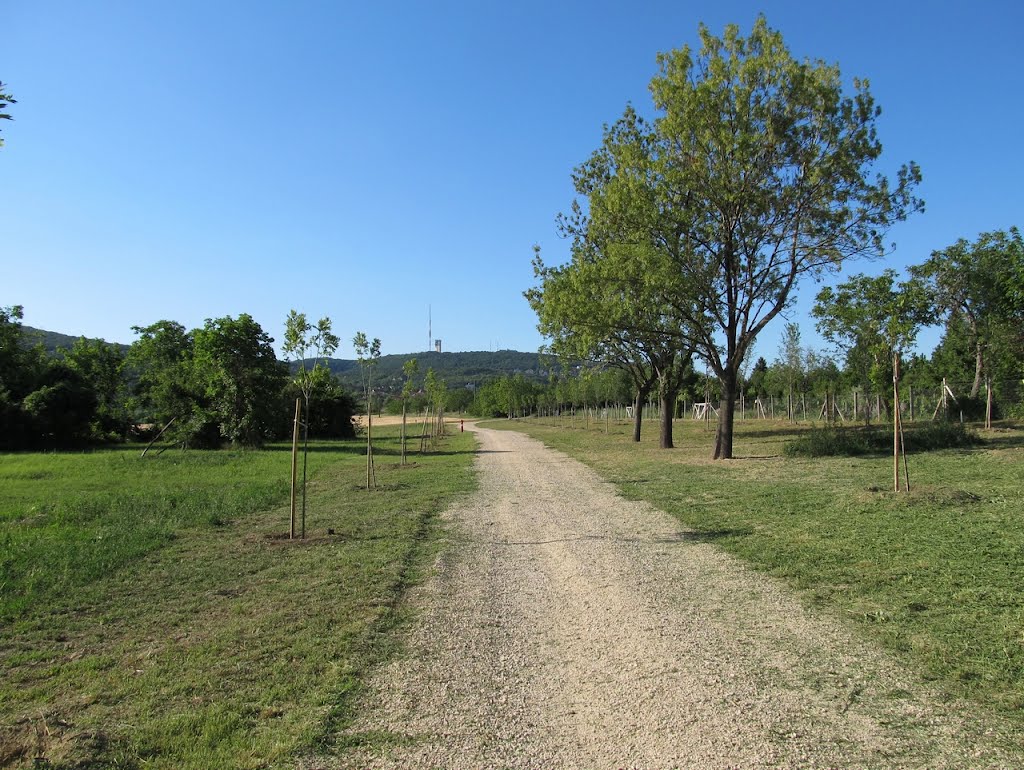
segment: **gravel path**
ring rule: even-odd
[[[480,429],[479,491],[450,512],[453,545],[437,565],[436,574],[410,598],[422,612],[404,654],[374,676],[365,719],[350,732],[375,736],[370,749],[354,749],[337,758],[303,762],[305,768],[503,768],[1016,767],[1018,762],[1003,754],[961,703],[944,703],[874,648],[852,638],[836,623],[812,616],[779,584],[751,572],[710,545],[696,541],[669,516],[645,504],[626,501],[585,466],[521,434]]]

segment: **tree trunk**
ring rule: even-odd
[[[401,436],[400,440],[401,448],[401,464],[406,466],[406,405],[407,403],[405,398],[403,398],[402,405],[402,413]]]
[[[633,428],[633,442],[641,442],[641,432],[642,418],[644,406],[649,393],[649,388],[638,388],[634,399],[633,412],[634,423]]]
[[[982,382],[983,364],[983,350],[980,340],[975,343],[975,352],[976,364],[975,375],[970,394],[970,398],[974,400],[978,396]]]
[[[728,374],[720,379],[722,393],[713,453],[713,459],[733,459],[733,434],[735,411],[735,402],[737,390],[736,376]]]
[[[675,410],[674,408],[675,402],[678,392],[677,390],[664,390],[661,394],[660,437],[660,448],[665,449],[674,448],[673,439],[673,419]]]

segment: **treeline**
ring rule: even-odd
[[[164,320],[145,327],[133,327],[139,338],[128,347],[82,338],[52,356],[21,327],[22,307],[0,308],[0,449],[55,449],[131,440],[148,440],[162,432],[161,441],[187,447],[206,448],[224,445],[253,446],[291,434],[295,399],[303,395],[287,364],[278,360],[272,347],[273,339],[248,315],[207,320],[202,328],[188,330],[177,322]],[[309,430],[312,437],[352,436],[355,400],[334,377],[326,376],[309,395]]]
[[[737,408],[745,416],[797,420],[822,418],[861,421],[890,419],[892,407],[892,360],[884,338],[872,340],[866,333],[857,337],[859,344],[847,347],[839,364],[832,356],[802,345],[800,326],[787,323],[776,357],[771,361],[762,356],[741,368]],[[1024,419],[1024,348],[1020,331],[1008,319],[987,322],[991,336],[984,341],[979,364],[978,344],[961,316],[948,315],[944,334],[931,356],[915,354],[900,363],[901,400],[906,414],[915,417],[945,416],[955,420],[982,420],[989,409],[991,417]],[[648,399],[637,404],[637,385],[629,370],[612,359],[594,362],[571,376],[553,376],[541,383],[515,374],[494,378],[474,391],[457,396],[464,410],[481,417],[514,417],[555,414],[589,408],[615,407],[619,414],[640,407],[634,417],[639,420],[643,408],[655,405]],[[719,408],[723,393],[717,376],[696,367],[690,358],[676,381],[670,411],[673,417],[684,417],[697,404],[711,404],[711,415]],[[870,355],[871,345],[882,345],[882,355]],[[831,413],[822,414],[827,399]]]
[[[407,361],[415,359],[423,371],[432,370],[437,378],[453,389],[463,389],[467,385],[477,385],[500,376],[520,374],[528,380],[542,382],[554,371],[561,371],[561,365],[555,357],[510,350],[493,351],[445,352],[428,351],[423,353],[382,355],[376,363],[377,372],[375,376],[383,393],[396,394],[402,389],[404,381],[403,368]],[[344,385],[354,390],[359,387],[360,371],[358,361],[328,358],[324,363],[331,372],[337,376]]]

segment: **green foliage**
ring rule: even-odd
[[[381,342],[379,338],[374,338],[371,342],[364,333],[360,331],[353,337],[353,346],[356,351],[361,373],[363,393],[367,407],[369,410],[373,391],[373,373],[381,357]]]
[[[605,145],[574,173],[577,192],[587,199],[586,213],[578,203],[563,221],[567,233],[586,242],[629,250],[631,260],[643,260],[643,273],[660,291],[676,325],[720,379],[723,402],[713,457],[732,457],[733,408],[742,361],[759,333],[790,303],[792,290],[803,276],[838,267],[848,258],[883,253],[883,234],[890,225],[923,206],[911,193],[921,177],[915,164],[900,168],[895,186],[872,169],[882,153],[875,125],[879,113],[864,81],[854,79],[854,96],[844,96],[839,68],[821,62],[797,61],[762,16],[745,39],[732,24],[719,39],[700,26],[701,49],[695,54],[687,47],[658,56],[660,72],[650,83],[658,118],[648,124],[629,106],[620,121],[605,130]]]
[[[65,364],[79,376],[93,394],[96,404],[90,432],[90,441],[95,442],[112,442],[125,440],[131,429],[131,420],[127,408],[127,385],[125,377],[125,354],[122,346],[107,343],[101,340],[91,340],[81,337],[75,340],[70,350],[62,350]]]
[[[126,355],[130,345],[118,343],[109,343],[103,340],[45,330],[23,325],[21,329],[24,342],[30,346],[41,345],[49,357],[62,357],[67,350],[71,350],[79,339],[83,339],[88,343],[100,342],[116,348],[122,355]]]
[[[272,428],[281,390],[286,382],[286,367],[278,361],[272,346],[273,341],[247,313],[234,318],[207,319],[203,328],[193,331],[193,377],[204,400],[203,409],[218,424],[220,436],[231,443],[246,446],[258,446],[273,435]]]
[[[357,411],[356,399],[323,365],[308,372],[310,380],[310,387],[306,422],[310,437],[321,439],[355,437],[353,418]],[[296,398],[306,398],[297,382],[293,379],[284,390],[282,401],[278,410],[280,421],[275,432],[278,437],[290,436],[293,427],[292,418]]]
[[[79,446],[102,437],[111,417],[117,412],[115,402],[103,400],[100,390],[106,383],[104,368],[108,363],[117,370],[117,365],[107,351],[93,351],[83,344],[75,354],[64,360],[47,358],[41,345],[29,346],[21,328],[22,307],[0,308],[0,448],[61,448]]]
[[[182,325],[172,321],[161,321],[146,327],[132,327],[140,337],[130,348],[128,360],[138,373],[135,400],[141,421],[166,425],[173,419],[176,423],[170,438],[191,447],[214,446],[224,441],[254,447],[273,435],[280,395],[286,379],[286,368],[277,360],[271,345],[273,341],[247,313],[236,318],[208,319],[203,327],[187,333]]]
[[[560,369],[559,365],[538,354],[507,350],[493,351],[450,352],[438,353],[434,351],[411,354],[396,354],[382,355],[377,361],[374,377],[378,392],[396,396],[400,394],[406,380],[403,368],[406,362],[413,358],[417,359],[419,372],[431,367],[437,376],[453,388],[479,384],[490,379],[520,373],[528,378],[539,381],[545,379],[551,371]],[[327,365],[345,387],[357,390],[362,388],[361,373],[358,360],[328,359]]]
[[[1007,231],[983,232],[973,244],[963,238],[945,249],[933,252],[925,263],[911,268],[912,273],[926,284],[938,311],[946,319],[946,333],[943,343],[948,348],[962,347],[958,357],[972,370],[973,380],[969,394],[973,398],[979,394],[983,376],[995,374],[997,378],[1015,378],[1024,357],[1024,338],[1020,331],[1024,316],[1024,240],[1016,227]]]
[[[295,358],[297,363],[295,380],[308,403],[314,385],[323,381],[317,378],[317,371],[326,364],[326,359],[330,357],[340,344],[339,338],[332,333],[332,323],[330,318],[326,317],[320,319],[314,328],[308,321],[304,313],[299,313],[292,308],[286,320],[284,343],[281,350],[287,358]],[[311,369],[307,369],[307,361],[311,357],[313,364]]]
[[[524,416],[530,414],[536,406],[541,387],[519,374],[512,376],[506,376],[490,382],[477,389],[470,412],[476,416],[487,417],[502,417]]]
[[[447,397],[447,385],[439,378],[435,374],[432,369],[428,369],[424,379],[424,389],[429,403],[434,408],[435,412],[443,410]]]
[[[933,319],[932,307],[924,286],[918,279],[897,283],[895,270],[887,269],[879,276],[857,275],[835,288],[825,287],[818,294],[811,315],[818,320],[817,327],[824,337],[845,352],[847,367],[857,373],[861,384],[873,386],[880,394],[892,385],[894,355],[902,358],[913,345],[920,327]]]
[[[181,423],[175,434],[186,440],[197,430],[184,424],[194,411],[197,398],[190,376],[189,367],[193,353],[193,339],[179,322],[162,320],[145,327],[131,327],[139,337],[129,348],[128,363],[138,373],[132,401],[139,422],[152,422],[162,426],[175,419]]]
[[[5,91],[6,87],[4,83],[0,82],[0,119],[11,120],[12,116],[4,111],[11,104],[17,103],[17,100],[13,98],[10,94]],[[3,147],[3,139],[0,137],[0,147]]]
[[[62,448],[84,445],[93,437],[91,427],[97,408],[97,396],[82,375],[62,362],[49,362],[36,388],[23,399],[22,410],[32,421],[32,445],[53,448]]]
[[[474,399],[474,392],[467,388],[452,388],[447,391],[445,406],[445,411],[452,413],[462,413],[470,410]]]
[[[404,380],[401,393],[403,399],[409,398],[415,390],[415,378],[419,370],[418,362],[416,358],[411,358],[404,362],[402,369]]]

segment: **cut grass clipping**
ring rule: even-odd
[[[399,596],[431,561],[439,528],[435,515],[472,486],[473,438],[469,433],[448,437],[437,452],[410,456],[410,466],[398,466],[397,428],[374,431],[379,490],[365,491],[365,442],[319,442],[311,446],[306,541],[288,541],[289,446],[246,452],[170,452],[141,460],[137,449],[75,454],[10,454],[0,462],[0,545],[3,604],[0,613],[0,767],[259,768],[294,765],[297,754],[327,748],[333,734],[348,723],[362,674],[392,648]]]
[[[982,443],[966,448],[914,453],[908,457],[913,493],[891,493],[892,458],[882,453],[860,457],[786,457],[782,449],[790,442],[814,444],[825,431],[768,421],[736,422],[736,461],[709,461],[715,426],[689,420],[676,422],[676,450],[657,449],[657,426],[649,422],[641,446],[630,442],[631,425],[595,423],[592,429],[554,419],[486,422],[487,426],[522,430],[589,464],[630,498],[646,500],[755,568],[791,582],[811,602],[853,622],[859,631],[904,656],[907,665],[953,694],[967,696],[1024,724],[1024,451],[1024,431],[1008,427],[981,435]],[[908,435],[927,436],[929,431],[914,425]]]

